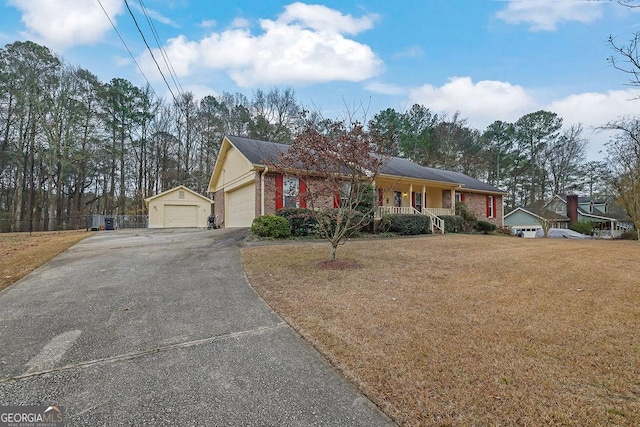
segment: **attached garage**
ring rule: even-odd
[[[225,209],[226,227],[251,227],[253,221],[255,217],[255,185],[247,185],[233,191],[225,192]]]
[[[179,186],[154,196],[145,199],[149,214],[149,228],[194,228],[207,226],[207,218],[211,215],[213,201],[207,197],[203,196],[184,186]]]

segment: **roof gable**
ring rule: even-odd
[[[148,205],[152,200],[157,199],[178,191],[185,191],[196,197],[213,204],[213,200],[210,199],[194,191],[183,185],[178,186],[173,188],[162,192],[156,195],[149,197],[145,199],[145,204]]]

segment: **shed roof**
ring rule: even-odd
[[[158,195],[151,196],[145,199],[145,204],[149,205],[149,202],[155,199],[166,195],[173,192],[181,190],[186,191],[210,203],[215,203],[211,199],[196,192],[183,185],[178,186],[170,189],[157,194]]]

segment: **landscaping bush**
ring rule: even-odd
[[[290,225],[291,233],[294,236],[306,236],[313,235],[317,230],[318,223],[313,212],[305,208],[282,208],[276,212],[276,215],[282,217],[286,218]]]
[[[638,236],[636,231],[634,230],[630,230],[623,232],[620,237],[621,240],[638,240]]]
[[[485,234],[489,234],[488,233],[496,230],[497,226],[494,224],[490,222],[486,221],[478,221],[477,224],[477,229]]]
[[[582,221],[578,222],[574,222],[569,224],[569,229],[570,229],[579,233],[589,236],[592,234],[593,230],[596,225],[596,223],[588,221]]]
[[[458,233],[463,231],[464,219],[462,216],[456,215],[443,215],[439,217],[444,221],[445,227],[445,233]]]
[[[430,217],[422,215],[398,214],[391,214],[383,216],[381,227],[379,227],[383,230],[401,235],[414,235],[427,234],[431,233],[430,226]]]
[[[291,236],[291,230],[290,225],[286,218],[274,215],[266,215],[255,218],[252,224],[251,231],[256,235],[261,237],[280,238],[285,238]]]
[[[477,218],[473,212],[469,210],[466,204],[462,202],[456,202],[455,209],[456,215],[462,217],[463,219],[461,231],[470,232],[476,230],[478,221]]]

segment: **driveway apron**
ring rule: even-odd
[[[62,405],[67,425],[92,425],[315,426],[381,426],[394,424],[340,375],[269,308],[248,285],[240,261],[239,243],[246,234],[246,230],[144,230],[105,231],[86,239],[0,293],[0,405]]]

